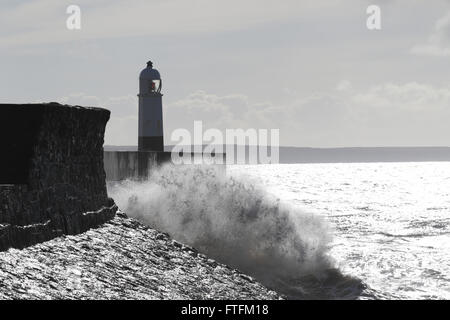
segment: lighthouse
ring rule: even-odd
[[[164,152],[163,131],[162,100],[161,88],[162,84],[160,75],[157,70],[153,68],[153,63],[149,61],[146,68],[141,71],[139,78],[139,118],[138,141],[138,151],[157,151]]]

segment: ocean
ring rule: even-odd
[[[247,174],[257,179],[273,194],[288,202],[292,203],[306,211],[324,216],[333,228],[329,254],[333,259],[341,272],[359,278],[378,298],[393,299],[450,299],[450,162],[425,162],[418,163],[293,164],[281,165],[233,166],[228,168],[229,173],[235,175]]]
[[[423,162],[416,163],[281,164],[277,165],[228,166],[226,171],[211,167],[191,166],[165,166],[153,172],[148,181],[124,181],[107,185],[109,192],[121,209],[130,215],[157,229],[167,232],[176,239],[193,246],[214,259],[248,273],[267,286],[294,299],[450,299],[450,162]]]

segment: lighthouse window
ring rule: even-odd
[[[159,93],[161,89],[161,81],[159,80],[152,80],[150,83],[150,92],[152,92]]]

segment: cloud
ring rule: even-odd
[[[2,30],[0,30],[0,46],[12,46],[44,44],[77,41],[83,39],[92,39],[158,35],[189,34],[201,34],[226,31],[234,31],[278,21],[288,21],[308,14],[313,10],[319,10],[323,7],[332,7],[342,2],[341,0],[329,1],[325,4],[318,5],[313,1],[284,0],[282,5],[275,1],[261,0],[230,0],[226,1],[216,0],[195,0],[191,1],[179,0],[134,0],[132,6],[125,0],[99,1],[78,0],[77,4],[81,9],[82,30],[70,31],[66,29],[66,20],[68,16],[66,9],[70,2],[58,0],[39,0],[30,2],[24,2],[17,5],[0,4],[0,21],[2,21]]]
[[[439,145],[450,145],[448,138],[450,130],[445,119],[450,119],[450,86],[438,87],[423,83],[411,82],[401,84],[387,83],[371,86],[364,90],[356,90],[350,81],[342,81],[332,90],[293,98],[288,103],[276,104],[269,102],[253,102],[248,96],[237,94],[220,96],[202,91],[195,92],[185,98],[165,106],[165,124],[166,134],[177,128],[191,129],[194,120],[202,120],[205,128],[217,128],[223,130],[230,128],[280,129],[281,145],[328,147],[339,146]]]
[[[204,129],[215,128],[222,130],[230,128],[280,129],[281,145],[324,147],[349,146],[377,146],[450,145],[450,130],[447,119],[450,119],[450,85],[439,87],[418,82],[396,83],[384,83],[360,89],[347,80],[342,80],[330,91],[298,95],[291,93],[289,102],[278,104],[267,101],[254,101],[244,94],[219,95],[199,90],[173,102],[163,102],[164,126],[166,144],[170,144],[170,135],[176,128],[185,128],[192,131],[194,121],[203,120]],[[112,114],[106,133],[106,144],[115,145],[135,145],[137,140],[137,98],[133,95],[103,98],[81,93],[77,93],[60,99],[63,103],[102,107],[111,110]]]
[[[446,57],[450,56],[450,11],[447,14],[438,20],[435,24],[434,29],[428,39],[428,43],[416,45],[411,48],[411,53],[418,55],[424,55],[442,57]]]

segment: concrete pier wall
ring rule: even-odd
[[[171,161],[171,152],[164,152],[148,151],[144,152],[134,151],[104,151],[104,165],[107,181],[118,181],[128,179],[143,179],[147,178],[150,169],[158,165]]]
[[[142,151],[104,151],[104,165],[107,181],[119,181],[128,179],[137,180],[147,179],[152,168],[153,168],[166,163],[172,163],[172,152]],[[196,164],[209,163],[206,161],[212,161],[210,155],[199,153],[184,154],[190,160],[191,164]],[[214,158],[222,158],[224,164],[226,155],[224,154],[216,154]],[[225,165],[219,164],[218,166],[225,168]]]

